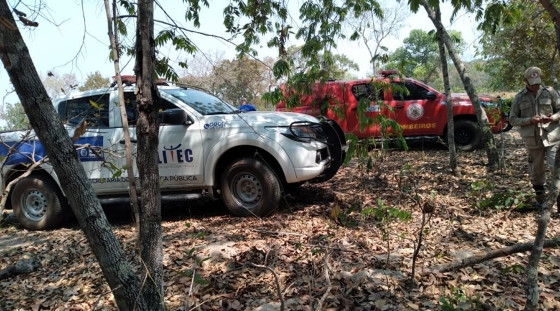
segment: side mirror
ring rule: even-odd
[[[185,111],[179,108],[174,108],[172,109],[168,109],[159,113],[158,116],[160,120],[160,123],[171,125],[183,125],[187,126],[192,124],[192,122],[188,117],[188,116]]]
[[[431,92],[427,92],[425,97],[426,97],[427,100],[435,100],[437,98],[436,94],[430,91]]]

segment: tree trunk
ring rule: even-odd
[[[30,123],[45,149],[75,215],[83,230],[107,281],[112,290],[120,310],[147,310],[143,298],[139,295],[140,281],[133,271],[132,267],[125,259],[119,242],[114,235],[97,198],[86,176],[85,170],[80,162],[68,133],[61,122],[42,83],[31,59],[29,53],[6,1],[0,1],[0,57],[29,119]]]
[[[556,52],[560,52],[560,12],[554,5],[550,0],[538,0],[553,20],[556,38]],[[551,62],[551,70],[553,82],[553,86],[557,91],[559,87],[558,85],[558,81],[555,73],[554,56]]]
[[[482,107],[479,99],[467,73],[464,64],[456,53],[455,48],[449,35],[440,20],[437,20],[434,11],[429,5],[427,0],[422,0],[421,4],[425,9],[436,28],[437,32],[441,34],[449,55],[453,62],[474,108],[478,121],[480,127],[482,131],[483,138],[482,142],[486,151],[488,160],[488,171],[495,171],[500,168],[500,161],[499,152],[495,144],[493,134],[491,131],[489,121]]]
[[[153,6],[153,0],[140,0],[138,4],[138,14],[136,38],[136,58],[135,69],[137,88],[137,103],[138,107],[137,134],[138,143],[137,150],[137,164],[141,189],[140,235],[141,245],[141,257],[143,261],[145,284],[141,290],[150,310],[163,310],[163,255],[161,217],[161,201],[158,157],[157,153],[158,145],[159,126],[157,117],[159,96],[154,77],[155,73],[155,52]]]
[[[129,182],[129,194],[134,215],[134,219],[138,235],[137,244],[137,249],[140,249],[139,228],[139,224],[140,214],[136,183],[134,172],[134,165],[132,155],[128,120],[126,111],[123,86],[120,71],[119,58],[117,44],[117,20],[115,16],[114,20],[111,15],[116,16],[115,13],[111,14],[109,0],[105,0],[105,5],[108,23],[108,33],[111,44],[111,49],[115,72],[116,79],[118,88],[119,102],[123,132],[125,143],[125,150],[127,169],[127,174]],[[116,1],[114,0],[113,5],[113,12],[116,12]]]
[[[442,32],[438,28],[437,34],[439,51],[441,62],[442,76],[443,74],[444,89],[447,105],[446,104],[447,112],[447,139],[449,148],[450,164],[450,168],[453,175],[458,175],[457,166],[457,160],[454,135],[454,130],[453,107],[451,103],[451,92],[450,88],[449,75],[447,63],[447,55],[445,49],[445,45],[443,40],[443,36]],[[441,12],[439,9],[434,12],[434,18],[440,22],[441,22]]]
[[[560,152],[557,152],[555,157],[553,173],[551,180],[549,182],[549,189],[550,189],[546,203],[546,207],[541,212],[537,221],[538,226],[533,247],[527,266],[527,281],[526,288],[527,298],[525,308],[525,310],[536,310],[538,306],[539,295],[538,282],[538,267],[544,245],[545,245],[546,231],[550,220],[551,210],[556,203],[559,192],[560,182]]]

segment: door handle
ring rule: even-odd
[[[118,142],[121,144],[125,144],[125,139],[122,139]],[[131,139],[130,142],[133,143],[137,143],[137,140],[135,139]]]

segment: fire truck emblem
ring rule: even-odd
[[[423,117],[424,111],[423,106],[417,103],[414,103],[408,106],[406,113],[408,118],[414,121],[418,120]]]

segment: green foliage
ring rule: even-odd
[[[284,60],[280,60],[274,64],[273,69],[273,74],[278,77],[287,75],[289,73],[290,67],[288,62]]]
[[[99,88],[108,87],[110,82],[108,78],[104,78],[99,71],[94,72],[96,73],[91,73],[87,75],[86,80],[83,86],[79,87],[79,91],[93,90]]]
[[[381,198],[378,198],[376,207],[370,207],[363,209],[361,213],[362,217],[367,218],[372,216],[383,224],[386,224],[395,221],[399,221],[406,222],[410,220],[412,216],[410,212],[393,207],[386,205]]]
[[[30,127],[29,121],[21,103],[17,103],[13,104],[8,103],[4,105],[3,110],[0,114],[1,117],[6,124],[5,126],[0,129],[4,130],[17,130],[26,129]]]
[[[192,279],[194,283],[201,285],[207,285],[211,282],[208,280],[203,278],[202,275],[197,272],[197,271],[201,269],[196,269],[199,267],[206,261],[210,259],[211,257],[202,258],[198,258],[195,254],[195,248],[193,247],[186,252],[186,259],[192,259],[194,262],[194,268],[192,269],[187,269],[183,271],[183,274],[188,277]]]
[[[356,219],[354,218],[352,214],[357,210],[356,206],[353,205],[348,208],[344,209],[340,209],[337,205],[331,212],[331,217],[335,220],[341,225],[345,227],[351,228],[355,228],[358,227],[358,223]]]
[[[441,80],[441,72],[439,68],[441,67],[438,43],[436,33],[416,29],[411,31],[408,37],[403,40],[404,45],[396,49],[394,53],[390,55],[385,66],[386,69],[396,69],[405,76],[417,79],[427,84],[434,84]],[[461,33],[457,31],[449,31],[449,35],[456,44],[456,48],[459,53],[464,49],[465,44],[461,37]]]
[[[200,27],[200,18],[199,13],[201,9],[201,4],[208,8],[209,4],[207,0],[183,0],[183,2],[187,4],[187,12],[185,15],[186,20],[189,20],[194,21],[193,22],[196,27]]]
[[[478,296],[470,296],[465,293],[461,288],[453,288],[449,296],[443,297],[439,299],[440,305],[442,311],[454,311],[477,310],[485,310],[483,303]]]
[[[127,171],[127,169],[125,166],[121,167],[117,167],[114,163],[110,162],[106,162],[102,164],[104,165],[104,166],[109,168],[109,169],[112,173],[112,178],[117,178],[121,177],[123,173]]]
[[[354,228],[359,227],[358,217],[364,220],[372,219],[378,222],[383,227],[392,222],[399,221],[406,222],[410,220],[412,216],[410,212],[393,207],[384,204],[381,198],[379,198],[376,206],[371,206],[361,209],[358,204],[352,204],[349,206],[344,208],[337,204],[335,204],[330,213],[330,218],[334,220],[339,224],[345,227]]]
[[[486,181],[477,181],[471,183],[471,191],[467,192],[467,197],[474,198],[473,207],[480,209],[494,209],[499,210],[509,208],[523,209],[530,205],[529,200],[532,194],[525,192],[520,192],[510,189],[497,189],[492,182]]]
[[[524,273],[526,267],[521,265],[512,265],[504,268],[499,272],[502,274],[510,274],[510,273],[518,275]]]
[[[482,47],[479,53],[487,62],[484,69],[490,79],[489,83],[493,89],[502,90],[515,90],[523,87],[523,74],[526,67],[537,66],[543,70],[543,83],[551,85],[555,77],[553,70],[560,65],[555,48],[556,36],[553,23],[546,11],[539,2],[517,0],[506,3],[502,3],[495,1],[486,9],[481,27],[485,31],[480,42]]]
[[[136,6],[134,2],[131,2],[127,0],[119,0],[119,5],[124,8],[127,13],[131,15],[135,15],[136,13]]]
[[[178,75],[173,67],[169,65],[170,60],[166,57],[164,57],[157,60],[156,59],[155,66],[156,76],[153,78],[156,79],[162,77],[169,81],[171,81],[175,82],[179,80],[179,76]]]

